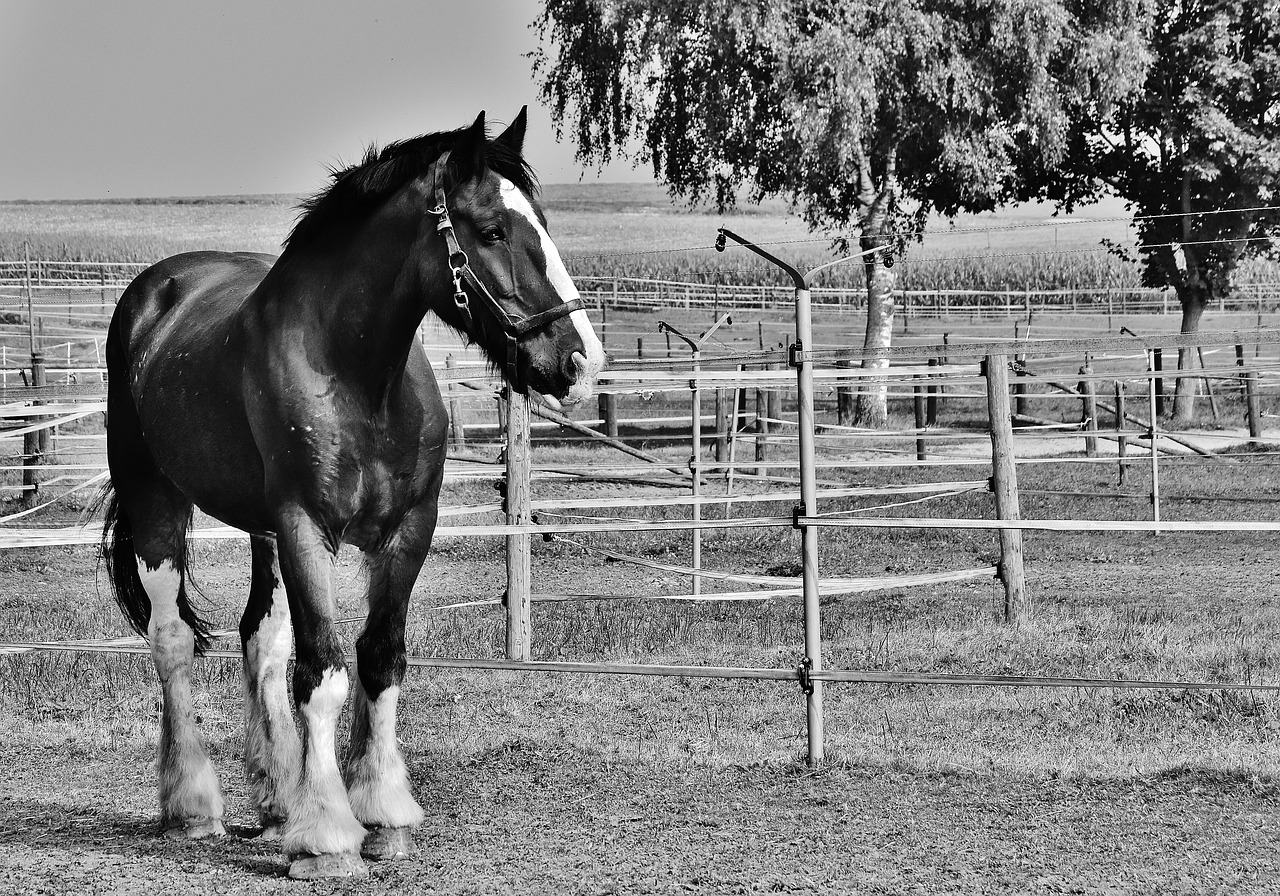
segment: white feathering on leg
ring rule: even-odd
[[[178,603],[183,574],[168,560],[153,568],[140,558],[136,558],[139,576],[151,606],[148,628],[148,638],[163,693],[161,737],[157,755],[157,766],[162,825],[171,832],[196,837],[221,834],[224,805],[217,777],[199,736],[191,694],[190,671],[194,656],[194,631],[180,616]]]
[[[303,719],[305,741],[303,770],[282,836],[282,849],[290,855],[358,852],[366,832],[351,811],[337,766],[335,748],[336,723],[348,690],[348,676],[345,668],[325,669],[320,683],[298,710]]]
[[[398,686],[389,686],[373,701],[368,700],[357,678],[357,713],[366,713],[360,732],[353,724],[353,741],[346,773],[349,799],[354,813],[364,824],[388,827],[405,827],[419,825],[425,815],[412,795],[406,767],[396,739],[396,712],[400,690]],[[364,736],[363,743],[355,743],[355,736]]]

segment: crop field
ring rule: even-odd
[[[545,186],[542,198],[552,232],[575,277],[629,277],[747,284],[777,282],[779,276],[746,250],[713,251],[717,226],[725,226],[806,268],[834,259],[828,238],[811,232],[778,201],[721,216],[710,210],[674,207],[660,187],[637,184]],[[1122,205],[1108,202],[1057,217],[1050,206],[1036,205],[983,215],[931,221],[921,245],[912,245],[900,263],[900,288],[1025,289],[1131,287],[1140,286],[1137,266],[1110,255],[1099,242],[1105,238],[1126,246],[1133,242]],[[298,197],[268,196],[76,203],[0,202],[0,261],[21,259],[25,242],[34,258],[99,262],[151,262],[178,252],[200,249],[232,249],[275,253],[294,222]],[[1240,282],[1277,282],[1280,269],[1274,261],[1246,265]],[[826,274],[820,285],[859,285],[863,276],[855,263]]]
[[[374,866],[366,882],[306,885],[289,882],[275,844],[255,840],[242,763],[239,661],[209,658],[196,664],[197,713],[227,797],[229,836],[217,842],[167,842],[157,833],[153,757],[158,734],[158,688],[147,656],[0,650],[0,844],[0,893],[298,892],[585,893],[1274,893],[1280,876],[1280,701],[1274,691],[882,685],[827,686],[827,765],[804,766],[804,698],[794,683],[410,669],[399,730],[415,792],[428,814],[409,861]],[[1280,586],[1272,533],[1027,532],[1025,550],[1032,619],[1017,629],[1003,623],[1001,585],[986,579],[823,598],[823,653],[829,668],[1280,685]],[[612,533],[534,542],[534,591],[610,598],[534,603],[534,658],[551,660],[793,667],[804,657],[800,600],[673,602],[640,598],[688,591],[687,577],[606,557],[600,548],[661,563],[689,563],[689,533]],[[0,205],[0,259],[34,255],[100,261],[149,260],[183,249],[232,246],[271,252],[293,217],[290,202],[272,197],[241,203]],[[579,276],[763,277],[762,272],[710,250],[719,216],[668,210],[651,188],[551,187],[545,192],[552,231]],[[60,547],[0,552],[0,643],[128,636],[92,547]],[[501,607],[433,608],[495,599],[506,586],[501,537],[440,537],[415,590],[408,639],[413,656],[499,657],[504,649]],[[1134,446],[1121,488],[1113,442],[1096,461],[1084,458],[1080,433],[1017,435],[1023,518],[1149,520],[1150,456]],[[1099,230],[1088,225],[1041,231],[1044,210],[991,218],[1012,229],[987,231],[970,222],[919,250],[952,255],[938,270],[1027,286],[1035,241],[1083,251],[1044,270],[1044,285],[1133,275],[1096,247]],[[972,449],[986,412],[971,388],[945,394],[939,423],[968,435],[930,442],[931,465],[889,465],[913,444],[827,431],[822,446],[830,485],[879,486],[986,479],[989,457]],[[1280,474],[1273,445],[1159,458],[1165,519],[1274,521]],[[990,531],[822,528],[819,544],[823,576],[904,575],[993,565],[1000,550]],[[798,577],[799,535],[790,529],[730,527],[702,533],[702,562],[709,569]],[[246,545],[238,541],[197,541],[193,566],[214,626],[233,633],[250,579]],[[599,481],[574,484],[550,476],[534,479],[534,499],[630,496],[628,508],[564,513],[649,520],[688,518],[670,488]],[[615,358],[681,356],[655,328],[659,317],[692,334],[712,323],[708,310],[609,311],[604,339]],[[991,517],[986,490],[956,489],[919,507],[870,496],[833,499],[822,508],[886,516]],[[1176,332],[1177,315],[1036,315],[1033,336]],[[1013,337],[1015,321],[965,315],[899,322],[898,344]],[[775,208],[725,218],[725,226],[816,262],[826,249]],[[556,429],[537,430],[537,468],[633,466],[635,461]],[[776,346],[793,332],[787,311],[734,311],[712,353]],[[1245,406],[1237,383],[1223,381],[1199,408],[1199,428],[1238,442]],[[621,427],[632,444],[674,463],[688,462],[688,430]],[[624,396],[620,417],[687,416],[688,398],[657,393]],[[861,340],[862,316],[825,309],[817,317],[820,348]],[[344,552],[337,567],[340,616],[360,615],[362,577],[358,558]],[[456,507],[494,502],[494,478],[450,481],[443,503]],[[471,456],[497,454],[481,426],[494,416],[488,397],[467,403]],[[1035,415],[1078,422],[1079,400],[1039,386]],[[1206,330],[1275,326],[1270,312],[1206,317]],[[1141,355],[1092,359],[1100,373],[1129,377],[1146,363]],[[1083,357],[1032,362],[1044,379],[1070,380]],[[890,429],[911,429],[911,395],[892,392]],[[34,516],[34,525],[66,525],[84,503]],[[64,430],[92,445],[102,422],[92,417]],[[793,501],[757,500],[749,513],[789,515]],[[819,423],[834,423],[833,393],[819,394]],[[738,479],[735,495],[767,497],[764,484]],[[1003,253],[1008,271],[961,257]],[[706,509],[708,518],[749,515],[737,504]],[[775,474],[786,481],[787,449],[774,448]],[[449,521],[497,522],[497,513],[476,513]],[[431,336],[437,357],[458,343]],[[902,276],[925,277],[906,260]],[[1271,344],[1258,363],[1276,365]],[[1207,351],[1209,367],[1230,357]]]

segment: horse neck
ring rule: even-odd
[[[441,305],[448,280],[443,246],[439,247],[440,263],[423,264],[418,254],[437,248],[418,220],[381,220],[378,216],[349,238],[320,238],[302,252],[282,257],[276,268],[283,270],[285,287],[268,290],[286,308],[295,325],[307,329],[308,353],[318,352],[317,362],[367,393],[372,401],[382,401],[388,385],[397,381],[426,311]],[[425,295],[423,269],[434,287]]]

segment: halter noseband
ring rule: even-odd
[[[524,393],[527,389],[519,373],[517,358],[519,339],[585,306],[579,297],[553,308],[522,318],[515,318],[501,305],[471,268],[467,254],[460,246],[448,209],[444,181],[444,171],[451,152],[446,151],[437,160],[431,169],[432,190],[436,206],[427,212],[438,218],[437,230],[444,238],[454,286],[454,301],[466,324],[474,324],[467,287],[488,309],[506,336],[507,349],[504,375],[518,393]]]

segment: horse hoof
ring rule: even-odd
[[[380,861],[389,861],[407,858],[412,852],[412,829],[408,827],[378,827],[370,830],[363,843],[361,853],[365,858]]]
[[[268,841],[277,841],[281,839],[287,819],[282,815],[267,811],[259,811],[260,830],[253,838]]]
[[[224,836],[226,832],[221,819],[213,818],[195,818],[171,824],[164,829],[164,836],[169,839],[201,839]]]
[[[335,878],[359,878],[366,877],[368,873],[367,867],[358,855],[351,853],[333,853],[318,855],[304,855],[294,858],[289,865],[288,875],[291,879],[308,880]]]

